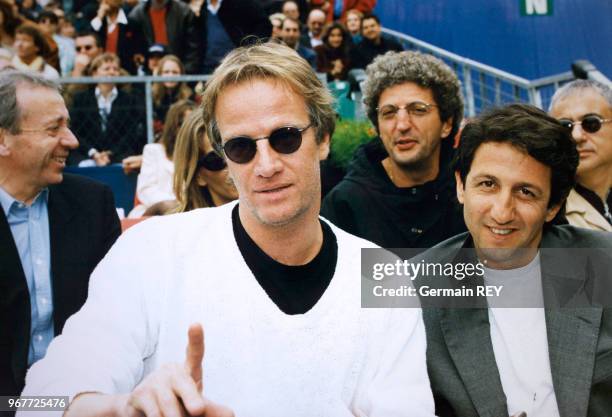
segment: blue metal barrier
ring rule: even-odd
[[[126,175],[123,170],[121,164],[114,164],[106,167],[80,167],[70,166],[65,168],[65,172],[85,176],[109,185],[113,192],[115,200],[115,204],[117,208],[123,208],[126,216],[133,207],[136,186],[137,174]]]

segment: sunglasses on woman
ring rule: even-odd
[[[310,124],[303,128],[299,128],[291,126],[282,127],[275,130],[268,136],[256,138],[252,138],[245,136],[241,136],[235,137],[227,141],[222,147],[225,154],[229,159],[236,163],[243,164],[250,162],[254,157],[257,151],[256,141],[267,139],[273,150],[281,154],[290,154],[295,152],[300,148],[302,141],[302,133],[312,126]]]
[[[216,152],[212,151],[202,156],[198,159],[197,168],[204,168],[210,171],[214,171],[214,172],[223,170],[227,166],[225,160],[221,157],[220,157]]]
[[[582,120],[578,121],[573,121],[569,119],[559,119],[558,121],[565,127],[572,131],[575,125],[581,125],[582,129],[586,132],[591,133],[595,133],[599,131],[604,123],[612,122],[612,119],[604,119],[599,116],[595,115],[586,115]]]

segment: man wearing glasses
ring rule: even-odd
[[[425,366],[425,341],[420,309],[361,309],[360,264],[361,248],[374,245],[348,234],[320,219],[320,160],[327,156],[335,122],[332,98],[305,60],[285,45],[270,43],[233,50],[222,62],[208,82],[203,98],[203,119],[212,143],[225,158],[239,197],[239,202],[144,222],[122,237],[94,272],[87,305],[71,320],[62,337],[53,343],[46,358],[29,373],[24,394],[60,393],[70,396],[71,404],[66,416],[120,415],[264,416],[434,416],[433,401]]]
[[[565,85],[556,92],[551,101],[550,114],[570,129],[579,151],[580,161],[577,172],[577,184],[568,196],[565,212],[566,217],[570,224],[595,230],[612,231],[612,215],[610,209],[612,205],[612,140],[612,89],[608,86],[592,80],[577,80]]]
[[[76,34],[75,43],[76,56],[72,73],[72,77],[87,76],[92,74],[87,72],[88,66],[93,60],[95,58],[103,53],[104,49],[99,38],[95,32],[91,31],[87,31]]]
[[[61,332],[66,320],[82,306],[86,299],[90,273],[121,233],[111,189],[80,176],[63,174],[68,154],[79,146],[77,140],[69,128],[68,113],[57,84],[32,73],[5,69],[0,76],[0,395],[18,395],[23,388],[27,368],[43,357],[52,338]]]
[[[345,178],[326,197],[323,203],[322,215],[344,230],[387,248],[427,248],[466,229],[454,193],[454,180],[449,164],[453,154],[453,139],[459,128],[463,110],[459,81],[451,69],[441,61],[429,55],[413,52],[388,53],[378,58],[367,69],[368,76],[364,90],[364,100],[369,118],[378,131],[379,137],[358,149]]]

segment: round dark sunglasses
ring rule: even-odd
[[[223,170],[226,166],[226,161],[215,152],[212,151],[202,156],[198,159],[197,168],[204,168],[210,171],[219,171]]]
[[[565,127],[572,131],[575,125],[581,125],[582,129],[586,132],[591,133],[595,133],[601,129],[603,124],[607,123],[612,121],[612,119],[604,119],[596,115],[589,115],[584,117],[581,121],[573,121],[569,119],[559,119],[559,122]]]
[[[302,142],[302,133],[312,126],[310,124],[303,128],[299,128],[291,126],[283,127],[277,129],[271,132],[269,136],[254,138],[243,136],[234,137],[226,142],[222,147],[225,154],[231,161],[241,164],[250,162],[254,157],[257,151],[256,141],[267,139],[273,150],[282,154],[290,154],[297,151],[300,147]]]

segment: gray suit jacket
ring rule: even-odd
[[[607,292],[607,300],[611,297],[612,268],[605,277],[593,277],[593,271],[601,271],[601,265],[592,265],[593,259],[571,252],[571,248],[601,248],[597,257],[609,267],[612,263],[612,234],[589,231],[568,226],[546,228],[540,247],[567,250],[567,263],[548,257],[543,250],[541,254],[542,279],[546,309],[545,315],[553,384],[561,417],[612,417],[612,310],[609,304],[599,304],[592,299]],[[427,358],[429,374],[436,405],[436,414],[441,417],[507,417],[507,404],[495,358],[490,335],[487,307],[466,309],[427,308],[423,311],[427,334]],[[471,245],[471,237],[466,233],[440,243],[438,247],[459,249]],[[577,298],[581,300],[578,307],[571,305]],[[554,308],[548,302],[554,298],[557,304]],[[559,301],[558,294],[569,294],[573,297],[562,296]]]

